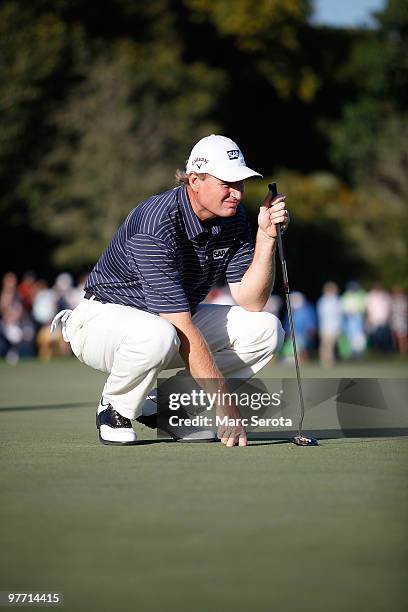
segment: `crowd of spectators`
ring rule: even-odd
[[[60,310],[66,308],[75,308],[83,296],[83,289],[85,278],[80,278],[75,287],[73,278],[70,274],[65,272],[58,275],[52,286],[46,280],[37,278],[33,271],[25,272],[20,282],[14,272],[8,272],[3,276],[0,297],[0,356],[13,365],[21,358],[37,356],[44,360],[48,360],[55,356],[71,354],[70,346],[64,342],[60,333],[50,334],[50,324],[55,314]]]
[[[375,283],[367,293],[357,282],[353,281],[348,283],[343,294],[340,297],[337,285],[331,282],[324,285],[322,294],[317,303],[317,315],[319,338],[319,356],[323,365],[328,366],[333,364],[337,351],[341,358],[362,357],[368,348],[381,352],[388,352],[395,351],[403,355],[407,350],[407,297],[399,286],[394,286],[391,293],[385,290],[380,283]]]
[[[291,302],[298,354],[303,362],[317,354],[323,367],[330,367],[339,359],[361,358],[370,350],[388,353],[396,352],[402,355],[407,352],[407,298],[401,288],[396,286],[391,292],[386,291],[379,283],[375,283],[369,291],[364,290],[359,283],[353,281],[348,283],[341,295],[335,282],[327,282],[322,289],[322,294],[315,304],[299,291],[291,292]],[[52,285],[43,279],[38,279],[33,272],[26,272],[20,280],[12,271],[3,276],[0,297],[0,357],[14,365],[20,358],[37,356],[46,361],[55,356],[71,354],[70,345],[64,342],[59,331],[50,333],[50,324],[57,311],[67,308],[73,309],[82,298],[86,277],[80,277],[75,285],[72,275],[66,272],[59,274]],[[272,295],[265,308],[280,318],[287,334],[281,356],[285,361],[293,357],[285,302],[278,295]],[[227,286],[213,288],[206,301],[210,303],[234,304]]]
[[[322,293],[315,305],[300,291],[293,291],[290,296],[296,340],[297,350],[302,361],[306,361],[317,353],[323,367],[330,367],[339,359],[343,360],[363,358],[369,351],[373,352],[406,354],[408,348],[407,337],[407,298],[402,289],[396,285],[391,292],[386,291],[379,283],[375,283],[368,291],[364,290],[357,281],[350,281],[346,286],[344,292],[340,294],[338,285],[333,282],[324,283]],[[289,324],[285,301],[276,295],[272,295],[265,308],[280,318],[286,332],[286,338],[281,355],[282,359],[290,360],[294,357],[289,331]],[[234,304],[228,289],[226,286],[213,289],[206,301],[221,304]]]

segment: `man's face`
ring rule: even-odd
[[[196,174],[190,175],[189,193],[192,206],[194,211],[201,221],[217,217],[233,217],[236,213],[237,207],[241,200],[244,192],[244,182],[225,182],[211,175],[207,174],[204,180],[199,178]]]

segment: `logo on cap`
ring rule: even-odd
[[[238,159],[239,157],[239,150],[237,149],[233,149],[235,150],[231,150],[227,151],[227,154],[230,160]]]
[[[202,166],[203,165],[207,164],[209,160],[203,157],[196,157],[191,164],[197,166],[200,170]]]

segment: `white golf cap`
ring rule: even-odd
[[[241,181],[250,177],[257,176],[262,177],[262,175],[247,167],[242,152],[236,143],[227,137],[212,134],[212,135],[202,138],[193,148],[187,163],[186,170],[187,174],[192,172],[201,173],[207,173],[223,181],[232,182]]]

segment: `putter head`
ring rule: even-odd
[[[299,434],[292,438],[292,442],[297,445],[300,446],[316,446],[319,444],[317,439],[312,437],[307,437],[303,435]]]

